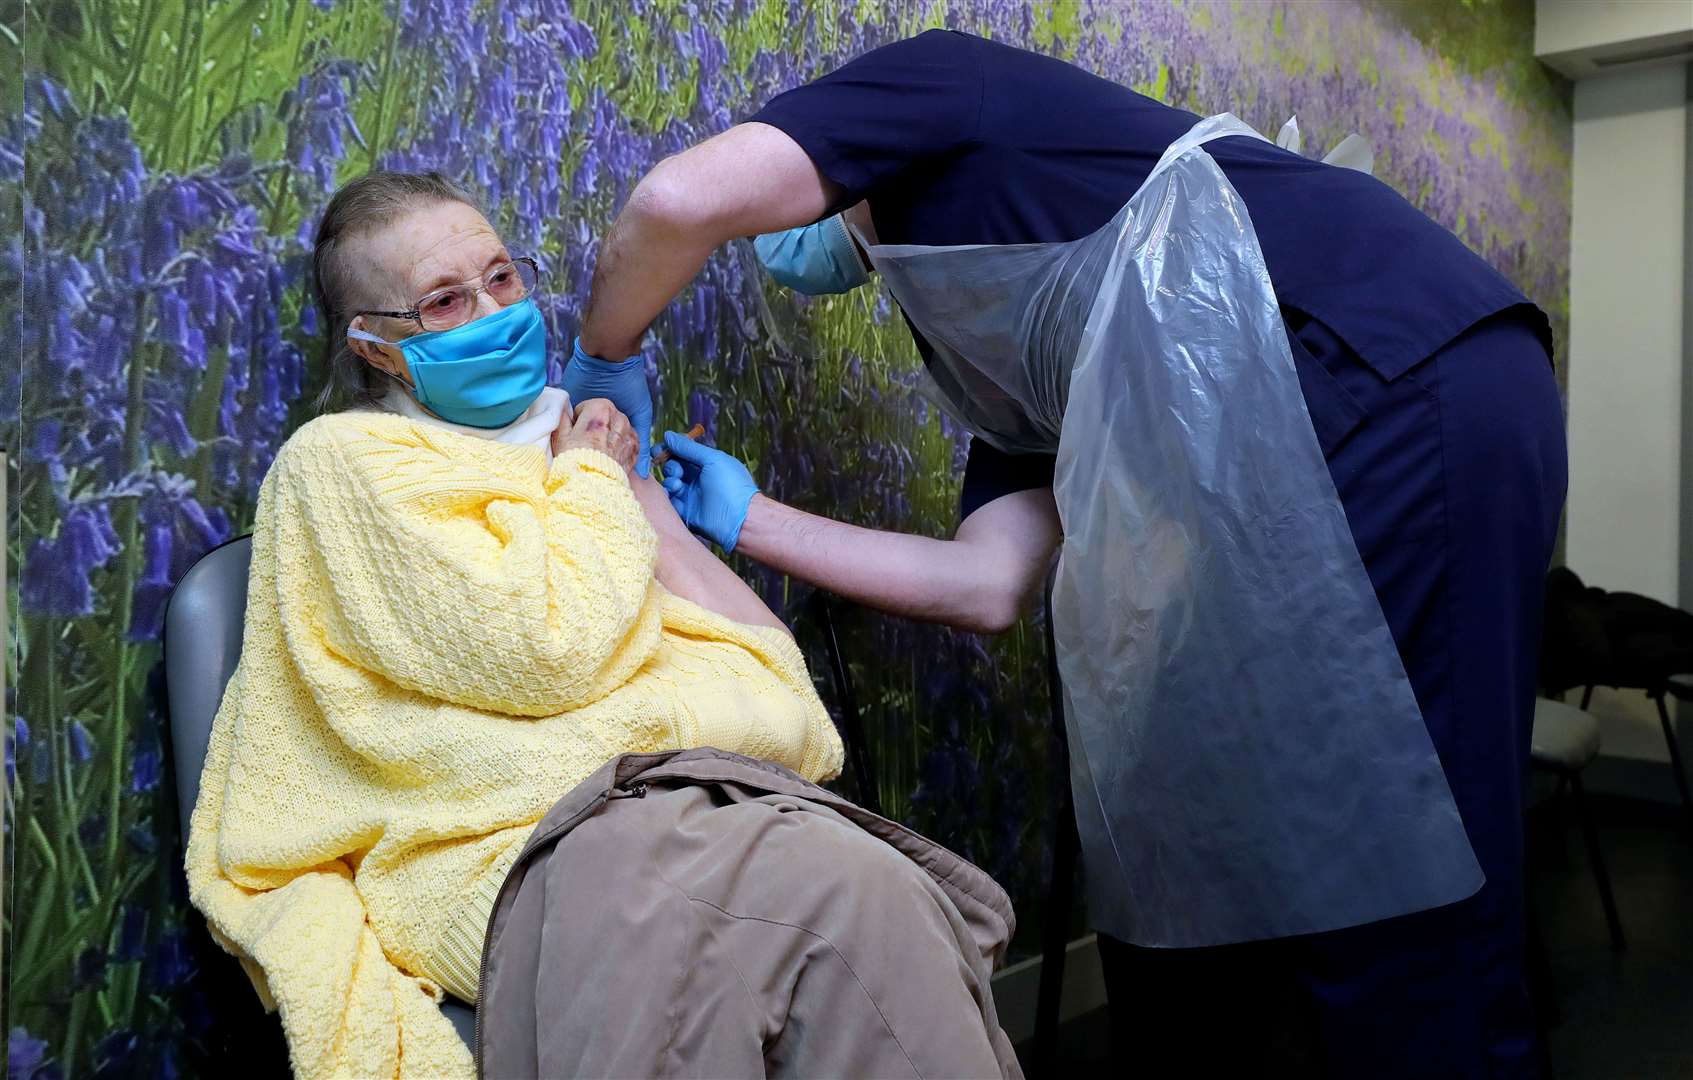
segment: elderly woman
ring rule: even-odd
[[[284,445],[260,492],[242,657],[216,719],[186,859],[193,900],[283,1021],[297,1075],[468,1076],[472,1057],[436,1006],[446,993],[481,1005],[479,1064],[488,1075],[1000,1075],[1017,1069],[993,1012],[987,977],[1010,932],[1010,906],[991,880],[959,858],[814,786],[837,773],[843,751],[790,634],[749,588],[687,532],[659,486],[634,470],[641,449],[627,419],[602,399],[574,403],[546,382],[545,327],[532,299],[536,264],[511,253],[465,193],[439,176],[375,173],[349,183],[329,203],[314,250],[318,302],[332,337],[337,379],[354,406],[306,424]]]

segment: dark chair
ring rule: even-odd
[[[1553,796],[1555,806],[1568,793],[1583,834],[1614,951],[1623,951],[1625,940],[1609,876],[1590,811],[1580,773],[1598,756],[1601,743],[1599,728],[1595,717],[1579,708],[1557,701],[1541,698],[1536,700],[1531,742],[1531,766],[1555,777],[1558,783]]]
[[[184,847],[192,811],[196,801],[213,720],[226,685],[237,664],[241,646],[252,538],[243,536],[209,552],[190,568],[172,594],[165,617],[164,650],[169,711],[169,738],[174,762]],[[450,998],[441,1007],[467,1045],[475,1047],[475,1012],[471,1006]]]
[[[1679,743],[1667,704],[1667,698],[1673,697],[1681,701],[1693,700],[1693,675],[1679,674],[1651,680],[1646,685],[1620,684],[1602,680],[1584,685],[1580,706],[1583,711],[1587,708],[1598,685],[1607,685],[1614,689],[1640,689],[1655,703],[1666,742],[1670,767],[1678,789],[1686,825],[1693,831],[1693,797],[1680,751]]]
[[[1681,755],[1679,743],[1666,701],[1669,696],[1681,701],[1693,701],[1693,674],[1669,675],[1658,685],[1647,690],[1648,696],[1655,702],[1669,755],[1671,768],[1678,787],[1686,824],[1693,830],[1693,791],[1690,791],[1688,775]]]
[[[1642,690],[1656,705],[1687,826],[1693,830],[1693,797],[1667,700],[1693,700],[1693,615],[1648,597],[1623,591],[1608,591],[1587,585],[1568,567],[1555,567],[1547,576],[1541,671],[1542,693],[1556,698],[1568,689],[1582,688],[1581,708],[1586,710],[1597,686]]]

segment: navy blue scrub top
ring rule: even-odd
[[[956,32],[936,30],[870,51],[811,83],[777,96],[748,120],[775,126],[794,139],[821,172],[844,190],[833,213],[867,198],[880,243],[933,245],[1048,242],[1075,240],[1101,228],[1141,186],[1167,146],[1199,120],[1195,114],[1168,106],[1059,60]],[[1359,171],[1327,166],[1253,138],[1229,137],[1206,144],[1248,207],[1280,304],[1329,329],[1383,379],[1392,380],[1488,315],[1529,302],[1507,279],[1386,185]],[[1005,455],[975,439],[966,470],[961,518],[1003,494],[1051,483],[1052,457]],[[1550,326],[1537,308],[1526,312],[1550,355]]]

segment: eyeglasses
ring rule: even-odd
[[[475,311],[478,294],[486,292],[504,307],[529,297],[537,284],[539,271],[536,261],[528,257],[520,257],[497,267],[479,279],[479,283],[467,282],[434,290],[419,299],[411,310],[403,311],[366,310],[355,314],[411,320],[426,332],[452,330],[471,321]]]

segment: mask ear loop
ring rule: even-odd
[[[417,395],[414,384],[409,382],[387,369],[371,363],[366,359],[366,364],[388,378],[394,386],[403,390],[415,400]],[[401,343],[388,341],[372,334],[349,326],[346,332],[347,336],[352,339],[366,341],[401,350]],[[402,359],[404,353],[402,348]]]

